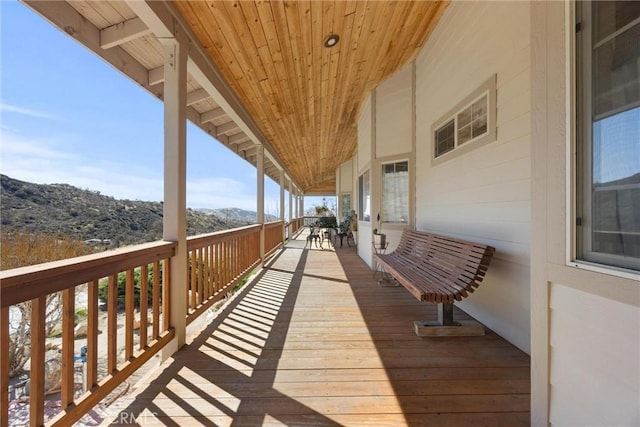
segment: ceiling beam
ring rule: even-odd
[[[189,74],[211,95],[214,100],[240,128],[247,136],[257,144],[266,146],[265,155],[291,176],[291,173],[278,156],[270,143],[259,128],[245,107],[202,46],[182,16],[171,3],[157,1],[125,0],[126,4],[136,13],[158,38],[173,37],[179,34],[187,37],[190,45],[188,63]],[[148,81],[150,85],[160,83],[157,69],[153,69],[154,75],[150,72]]]
[[[254,142],[249,140],[249,141],[237,144],[235,148],[236,152],[245,151],[249,149],[250,148],[255,146],[255,144]]]
[[[163,66],[159,66],[159,67],[151,69],[148,72],[148,84],[149,86],[153,86],[164,82],[164,68]]]
[[[218,135],[227,134],[235,131],[240,129],[239,125],[235,122],[234,121],[230,121],[228,122],[216,127],[216,131]]]
[[[151,33],[151,31],[140,18],[136,17],[119,23],[103,29],[100,32],[100,46],[104,49],[109,49],[122,44],[141,37]]]
[[[223,117],[227,114],[226,113],[223,109],[218,107],[212,110],[208,111],[205,112],[200,115],[200,119],[201,123],[205,123],[210,122],[219,118]]]
[[[249,138],[246,134],[242,133],[238,133],[233,135],[229,137],[229,143],[232,144],[238,144],[249,140]]]
[[[153,93],[148,83],[148,74],[147,69],[128,53],[118,46],[108,49],[102,49],[100,39],[100,30],[85,18],[66,2],[52,1],[37,1],[23,0],[26,5],[73,38],[127,76],[146,89]]]
[[[210,95],[204,89],[200,88],[187,94],[187,106],[191,106],[192,105],[210,98]]]

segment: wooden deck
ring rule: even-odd
[[[379,287],[370,270],[360,259],[353,248],[303,250],[304,239],[292,242],[262,274],[258,281],[249,286],[212,323],[143,384],[136,388],[137,392],[116,405],[117,410],[129,417],[137,416],[137,425],[204,426],[310,425],[337,426],[467,425],[512,426],[529,425],[529,357],[491,331],[482,337],[419,338],[413,332],[412,320],[436,317],[435,306],[418,302],[403,288]],[[464,320],[465,314],[459,311],[455,314]]]

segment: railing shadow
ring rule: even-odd
[[[112,425],[131,425],[162,424],[167,426],[194,425],[212,426],[217,425],[262,425],[267,419],[289,425],[299,425],[302,418],[316,425],[334,426],[338,424],[299,401],[279,391],[274,387],[279,361],[304,273],[308,251],[293,251],[288,255],[298,257],[293,268],[266,268],[249,284],[186,346],[174,355],[171,362],[162,366],[158,374],[134,400],[121,409]]]

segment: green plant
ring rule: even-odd
[[[119,307],[124,307],[125,303],[126,283],[126,274],[122,272],[117,275],[117,299]],[[134,269],[134,306],[139,308],[141,297],[140,274],[140,268]],[[150,305],[152,303],[153,289],[153,274],[154,276],[153,266],[151,265],[148,270],[147,301]],[[109,278],[103,278],[99,284],[99,298],[104,301],[108,300]],[[162,293],[162,282],[160,285],[160,296]],[[162,276],[162,266],[159,273]]]
[[[319,217],[317,223],[319,228],[337,228],[338,226],[337,221],[335,216],[328,216],[324,217]]]
[[[374,228],[373,230],[373,234],[383,234],[381,233],[382,229],[382,218],[380,212],[377,215],[378,228]]]

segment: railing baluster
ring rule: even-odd
[[[117,321],[118,289],[117,285],[118,279],[117,275],[110,275],[108,281],[107,316],[107,327],[108,331],[107,340],[107,374],[113,373],[117,367]]]
[[[201,305],[203,301],[204,291],[204,248],[202,248],[197,252],[199,252],[198,261],[198,265],[199,265],[197,278],[198,286],[197,285],[198,292],[197,305]]]
[[[61,400],[61,407],[63,411],[72,404],[74,399],[74,385],[75,381],[74,374],[74,350],[75,338],[74,334],[75,312],[75,286],[62,291],[63,302],[62,317],[62,377]]]
[[[196,305],[196,280],[197,250],[193,250],[191,255],[190,266],[191,266],[190,279],[190,284],[189,288],[191,293],[189,301],[190,301],[190,305],[188,308],[194,309]],[[191,312],[187,309],[187,313]]]
[[[163,317],[163,331],[169,330],[170,310],[170,302],[171,274],[170,259],[164,259],[164,271],[162,283],[163,293],[163,311],[162,309]]]
[[[156,260],[153,264],[153,278],[152,301],[152,309],[153,313],[152,328],[152,339],[156,341],[159,337],[160,325],[159,326],[160,320],[160,277],[161,273],[160,268],[160,262]]]
[[[32,300],[31,327],[31,355],[30,378],[30,426],[40,426],[44,424],[45,375],[45,344],[46,296],[42,296]]]
[[[0,312],[0,379],[2,384],[0,387],[0,427],[8,427],[9,422],[8,418],[9,396],[8,390],[9,380],[9,347],[10,343],[9,336],[9,307],[3,307]]]
[[[133,356],[133,349],[134,345],[133,341],[134,311],[134,269],[130,269],[126,271],[125,294],[125,361],[129,361]]]
[[[215,271],[216,277],[215,291],[216,293],[222,288],[221,263],[222,243],[217,241],[216,246],[216,254],[215,267],[216,273]]]
[[[88,299],[87,352],[87,390],[89,390],[96,386],[98,381],[97,370],[98,338],[98,280],[88,283]]]
[[[209,291],[209,296],[213,296],[215,293],[215,282],[214,259],[214,244],[210,244],[212,245],[209,245],[209,280],[208,285]]]
[[[148,264],[142,264],[140,271],[140,297],[139,316],[140,320],[139,325],[139,349],[142,350],[147,347],[148,313]]]

